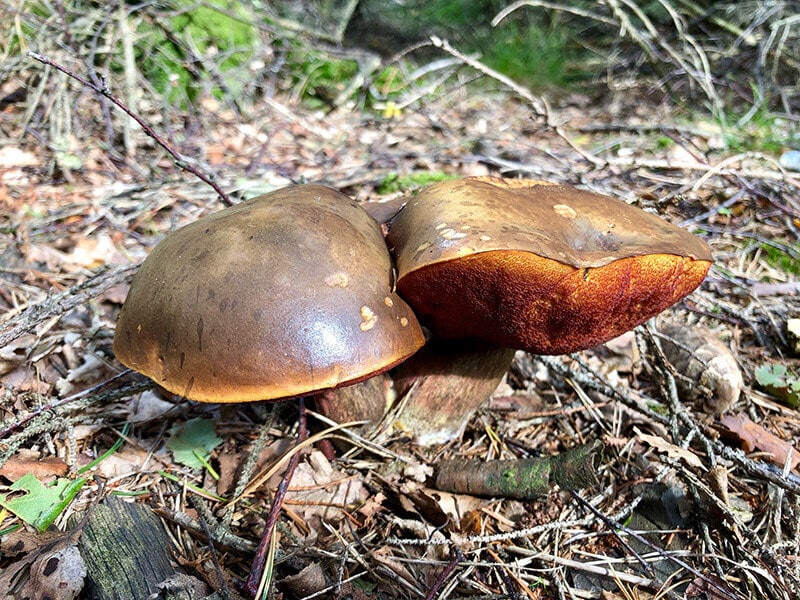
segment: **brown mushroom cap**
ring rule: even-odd
[[[708,246],[697,237],[650,214],[606,196],[546,182],[477,178],[441,182],[421,190],[389,224],[388,243],[394,250],[398,272],[398,290],[433,333],[444,338],[478,338],[503,346],[544,354],[563,354],[600,344],[636,326],[678,301],[701,283],[712,263]]]
[[[222,402],[256,401],[299,396],[360,381],[394,366],[416,351],[425,341],[413,312],[393,290],[391,260],[378,225],[353,199],[321,185],[304,185],[282,189],[223,210],[169,234],[153,249],[134,279],[119,318],[113,348],[120,362],[150,377],[171,392],[199,401]]]

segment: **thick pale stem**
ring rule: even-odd
[[[322,414],[339,423],[345,423],[355,421],[367,421],[361,431],[368,435],[380,423],[391,403],[391,379],[388,374],[383,373],[357,384],[324,392],[314,397],[316,408]]]
[[[446,442],[461,435],[472,416],[488,399],[510,367],[514,354],[514,350],[499,348],[480,342],[462,341],[433,341],[391,373],[391,379],[386,373],[358,384],[326,392],[315,397],[316,406],[321,413],[338,422],[368,421],[361,433],[368,435],[373,434],[381,421],[398,431],[413,438],[417,444],[427,446]],[[396,396],[398,400],[385,421],[392,400]]]
[[[399,410],[392,424],[397,429],[408,434],[420,445],[430,445],[444,443],[461,435],[473,414],[487,401],[490,395],[498,386],[513,360],[514,350],[499,348],[481,342],[467,341],[432,341],[393,372],[395,388],[400,402]]]

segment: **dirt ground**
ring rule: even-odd
[[[599,99],[577,93],[565,96],[546,116],[508,89],[451,87],[394,113],[364,113],[345,106],[325,113],[308,109],[291,97],[274,96],[242,116],[210,99],[186,119],[185,130],[161,132],[182,154],[211,174],[235,202],[291,183],[322,182],[363,201],[399,193],[380,186],[390,177],[431,173],[524,177],[565,183],[618,197],[699,235],[711,246],[715,263],[702,286],[663,317],[686,339],[717,340],[727,367],[742,372],[741,392],[726,399],[696,396],[705,364],[685,383],[656,349],[652,325],[597,348],[564,357],[518,355],[505,381],[459,439],[431,448],[417,447],[397,432],[372,443],[352,437],[332,454],[323,441],[343,437],[310,414],[311,442],[302,446],[268,559],[275,598],[796,598],[800,577],[800,454],[798,342],[786,327],[800,315],[800,247],[800,175],[780,168],[773,155],[725,150],[720,131],[705,121],[688,123],[644,91],[627,90]],[[9,598],[42,598],[50,578],[71,582],[57,598],[75,598],[85,577],[70,573],[64,548],[81,547],[83,515],[111,495],[144,506],[162,519],[173,565],[207,586],[195,596],[238,597],[277,487],[297,444],[297,404],[205,405],[166,394],[118,364],[112,350],[115,322],[137,266],[164,234],[223,208],[214,190],[180,169],[138,129],[134,129],[135,148],[126,161],[113,156],[92,140],[69,139],[74,165],[21,131],[23,106],[4,102],[1,120],[8,139],[0,148],[0,419],[1,534],[0,589],[10,589]],[[553,454],[596,441],[604,443],[594,484],[573,493],[557,488],[525,500],[444,492],[431,487],[429,476],[439,461],[457,456],[488,460]],[[40,531],[7,503],[25,493],[39,499],[47,494],[15,483],[30,473],[46,485],[83,481]],[[68,88],[77,111],[97,111],[98,97],[76,86]],[[181,438],[201,460],[197,467],[175,445]],[[211,424],[191,443],[182,434],[198,424]],[[240,478],[247,457],[255,458],[247,481]],[[38,567],[57,557],[55,575]]]

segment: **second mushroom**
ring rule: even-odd
[[[565,354],[604,343],[646,321],[692,292],[705,278],[712,261],[709,247],[700,238],[640,209],[610,197],[548,182],[487,178],[460,179],[434,184],[417,193],[385,226],[398,273],[397,291],[411,306],[424,326],[432,332],[435,341],[398,368],[396,379],[399,394],[408,393],[403,411],[393,424],[422,443],[440,443],[459,435],[473,411],[486,401],[508,368],[515,348],[538,354]]]

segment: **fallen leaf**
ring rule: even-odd
[[[643,433],[637,428],[634,429],[640,439],[657,450],[666,452],[669,457],[683,460],[690,465],[698,468],[702,468],[703,464],[700,458],[691,451],[672,444],[660,437]]]
[[[112,455],[105,458],[93,468],[91,472],[109,480],[116,479],[135,473],[140,472],[143,466],[150,457],[149,453],[141,449],[124,447]]]
[[[32,599],[69,600],[76,598],[83,588],[87,569],[79,550],[73,543],[41,554],[31,565],[30,576],[23,593]]]
[[[789,442],[778,437],[760,425],[753,422],[744,414],[722,416],[720,423],[738,437],[741,441],[743,449],[747,452],[758,450],[770,454],[772,462],[781,467],[785,465],[791,452],[791,459],[790,468],[795,471],[800,461],[800,452]]]
[[[366,499],[367,493],[362,481],[353,478],[335,468],[321,452],[315,451],[309,454],[308,458],[297,466],[284,502],[308,521],[311,517],[321,517],[327,522],[334,522],[342,519],[348,506]]]
[[[35,342],[35,338],[31,335],[25,335],[6,346],[0,347],[0,376],[9,373],[25,360],[28,355],[31,345]]]
[[[690,599],[700,598],[707,600],[725,600],[735,596],[733,589],[723,580],[713,575],[707,575],[702,578],[697,577],[691,581],[685,592],[685,598]]]
[[[176,461],[191,468],[201,468],[205,466],[212,452],[223,440],[216,435],[214,423],[208,419],[196,418],[190,420],[185,423],[176,425],[170,429],[171,436],[167,441],[166,446],[172,453]]]
[[[785,365],[779,364],[760,365],[755,372],[755,378],[761,387],[783,403],[796,409],[800,407],[800,378],[793,372],[788,369]]]
[[[4,169],[14,167],[29,167],[39,165],[40,161],[34,153],[23,150],[16,146],[11,145],[0,147],[0,168]]]
[[[156,392],[152,390],[146,390],[136,397],[131,404],[131,413],[127,421],[134,423],[142,423],[152,421],[162,417],[169,411],[175,409],[175,404],[164,399]]]
[[[74,265],[86,268],[97,268],[107,264],[120,262],[121,257],[108,234],[100,234],[95,237],[79,237],[72,251],[68,256],[68,260]]]
[[[55,520],[72,500],[85,482],[84,479],[69,480],[61,478],[54,483],[46,486],[31,474],[27,474],[15,482],[9,489],[9,493],[0,495],[0,505],[24,521],[34,526],[41,531],[45,531]],[[14,494],[23,491],[22,495]]]
[[[0,555],[6,558],[22,555],[28,555],[41,545],[40,535],[22,528],[21,528],[4,535],[0,537]]]
[[[65,462],[57,457],[52,456],[41,458],[39,452],[27,449],[21,449],[18,453],[9,458],[0,469],[0,476],[11,482],[15,482],[27,474],[31,474],[41,481],[45,481],[66,475],[69,467]]]

